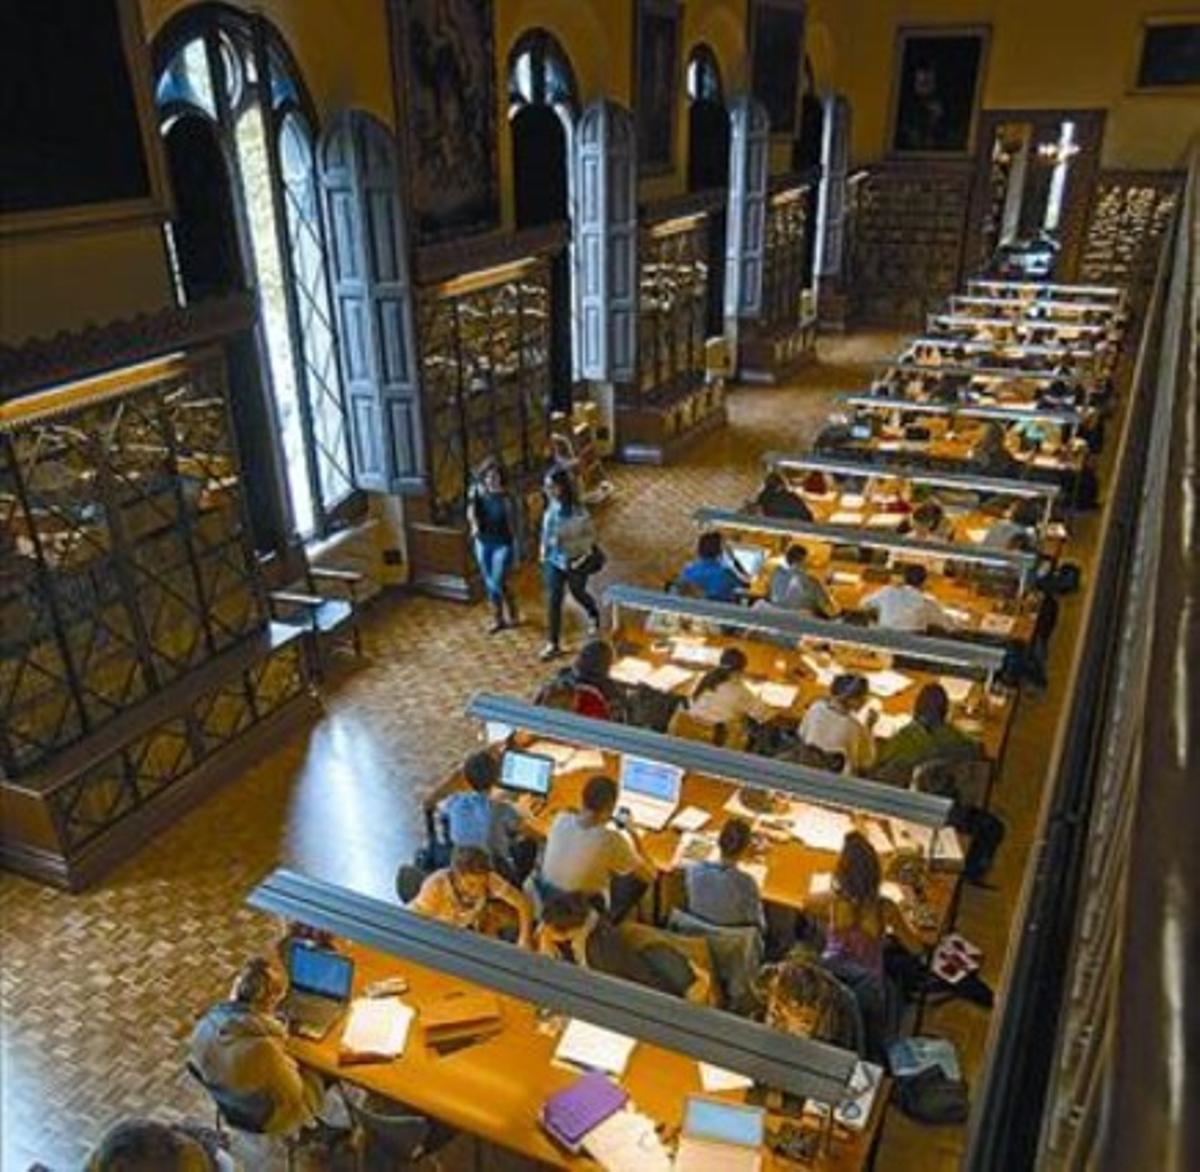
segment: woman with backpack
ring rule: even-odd
[[[595,529],[587,509],[579,499],[569,472],[565,468],[555,467],[548,475],[546,483],[548,501],[542,520],[540,550],[547,609],[547,642],[540,655],[543,662],[562,655],[561,638],[563,604],[567,590],[588,615],[588,632],[593,635],[599,632],[601,619],[599,606],[587,589],[588,577],[602,567],[603,559],[595,540]]]
[[[493,608],[494,616],[489,632],[493,634],[518,624],[519,616],[509,580],[512,569],[519,559],[520,541],[520,510],[517,500],[508,487],[503,467],[496,459],[489,459],[481,468],[467,502],[467,518],[475,554],[483,580],[487,597]]]

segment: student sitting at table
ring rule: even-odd
[[[762,487],[754,502],[764,516],[772,518],[794,519],[802,521],[812,521],[813,517],[810,509],[802,497],[789,488],[783,476],[778,471],[772,470],[766,476]]]
[[[840,611],[822,583],[805,569],[807,549],[799,544],[792,544],[785,553],[785,564],[776,568],[771,577],[768,596],[770,605],[812,616],[833,617]]]
[[[912,720],[898,730],[881,745],[873,774],[883,780],[901,783],[910,781],[914,768],[930,760],[979,760],[985,755],[981,744],[949,723],[949,697],[943,686],[937,683],[930,683],[921,688],[914,703]]]
[[[613,922],[619,922],[635,905],[655,877],[654,867],[645,857],[637,831],[631,824],[624,827],[624,833],[610,825],[616,809],[618,787],[610,777],[596,776],[589,779],[582,791],[582,810],[561,812],[556,816],[547,836],[539,874],[534,878],[534,885],[544,902],[554,892],[578,892],[589,898],[598,909],[609,908]]]
[[[627,717],[625,698],[620,688],[610,675],[615,658],[613,648],[607,641],[598,639],[585,643],[571,665],[560,672],[539,691],[535,702],[541,705],[563,708],[578,714],[601,720],[625,721]]]
[[[1019,548],[1028,548],[1031,542],[1036,548],[1036,530],[1041,518],[1041,507],[1036,499],[1025,498],[1014,501],[1006,517],[996,521],[989,527],[981,543],[985,547],[1007,550]]]
[[[452,847],[478,847],[488,852],[493,864],[505,876],[520,882],[532,867],[537,852],[528,836],[524,838],[525,822],[519,810],[511,803],[492,796],[499,779],[499,767],[496,759],[486,749],[470,754],[464,765],[463,775],[471,789],[450,794],[439,803],[436,810],[444,840]]]
[[[985,424],[981,434],[968,453],[968,461],[972,467],[982,475],[1002,478],[1019,476],[1021,472],[1021,463],[1010,454],[1005,444],[1005,430],[996,420],[989,420]]]
[[[953,525],[949,521],[940,503],[930,500],[919,504],[911,513],[911,534],[914,538],[931,541],[953,541],[954,533]]]
[[[699,588],[707,600],[729,602],[736,600],[738,593],[746,587],[747,581],[723,560],[724,546],[720,533],[710,531],[700,535],[697,544],[697,557],[685,566],[679,575],[680,582]]]
[[[244,965],[235,982],[231,999],[209,1008],[194,1028],[189,1045],[189,1066],[209,1088],[245,1103],[247,1120],[257,1115],[255,1131],[261,1134],[290,1136],[315,1123],[326,1092],[317,1075],[303,1070],[287,1050],[287,1028],[274,1014],[286,991],[286,980],[267,958],[255,956]]]
[[[920,951],[923,943],[908,924],[896,903],[881,894],[882,870],[878,854],[864,835],[856,831],[846,834],[828,893],[811,897],[807,910],[824,932],[822,963],[854,991],[862,1011],[868,1057],[878,1060],[893,1036],[899,1016],[899,995],[885,971],[885,943],[890,935],[911,951]]]
[[[489,935],[500,935],[500,927],[492,921],[490,904],[494,901],[507,907],[516,916],[518,929],[517,943],[524,948],[532,944],[532,916],[529,904],[522,893],[494,870],[487,850],[474,846],[457,846],[453,851],[450,866],[434,872],[426,877],[414,899],[406,905],[408,910],[452,926]]]
[[[862,599],[861,609],[874,616],[879,625],[892,630],[919,633],[927,632],[931,627],[952,630],[957,626],[956,622],[934,598],[922,589],[928,577],[925,567],[917,564],[908,564],[903,569],[903,584],[889,584]]]
[[[773,717],[773,710],[750,689],[745,680],[747,658],[739,648],[729,647],[722,651],[717,667],[706,673],[693,691],[687,710],[689,716],[704,725],[725,727],[727,746],[737,748],[744,747],[754,734],[753,725],[767,725]]]
[[[734,816],[724,823],[718,837],[719,858],[716,862],[702,861],[688,863],[684,869],[687,908],[690,913],[710,924],[725,927],[753,926],[765,931],[766,923],[762,900],[757,884],[752,876],[739,868],[739,861],[744,858],[752,842],[751,826],[743,819]]]
[[[849,774],[863,774],[875,761],[875,743],[871,730],[879,716],[875,710],[865,708],[869,692],[867,680],[861,675],[845,673],[833,678],[829,697],[820,697],[810,705],[799,727],[798,734],[802,744],[829,756],[838,755],[843,759],[842,771]]]

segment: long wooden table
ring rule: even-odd
[[[392,1061],[339,1065],[340,1023],[320,1043],[291,1037],[288,1050],[303,1065],[326,1076],[351,1083],[546,1166],[579,1170],[597,1167],[587,1156],[572,1156],[549,1139],[538,1122],[545,1098],[571,1084],[579,1073],[552,1061],[563,1019],[545,1017],[530,1003],[498,994],[504,1024],[500,1033],[446,1053],[425,1045],[421,1030],[421,1008],[452,994],[479,991],[479,986],[407,960],[399,960],[357,945],[345,945],[355,962],[354,992],[358,996],[369,983],[389,976],[402,976],[410,986],[401,1000],[418,1010],[403,1055]],[[658,1122],[665,1142],[670,1142],[680,1128],[686,1095],[704,1093],[697,1061],[682,1054],[640,1042],[621,1081],[635,1107]],[[829,1148],[802,1166],[765,1151],[763,1165],[766,1170],[803,1167],[824,1172],[853,1172],[865,1168],[881,1128],[891,1084],[885,1076],[874,1097],[871,1113],[860,1132],[834,1125]],[[731,1091],[709,1096],[735,1102],[746,1101],[746,1091]],[[769,1132],[789,1121],[772,1114]]]

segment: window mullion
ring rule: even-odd
[[[306,463],[317,534],[323,537],[329,528],[318,467],[318,459],[312,415],[307,366],[303,359],[300,316],[296,298],[296,280],[292,259],[279,152],[279,122],[273,108],[270,77],[270,65],[263,20],[256,18],[253,22],[253,48],[258,96],[261,114],[277,248],[283,279],[283,297],[288,322],[289,348],[296,385],[301,426],[308,457]]]

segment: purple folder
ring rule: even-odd
[[[541,1122],[546,1131],[558,1142],[574,1153],[578,1152],[587,1134],[601,1123],[623,1107],[628,1098],[627,1093],[601,1072],[591,1072],[581,1076],[572,1085],[548,1098],[542,1108]]]

